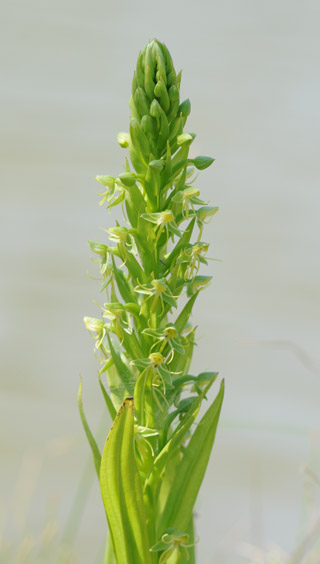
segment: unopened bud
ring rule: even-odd
[[[187,133],[183,133],[177,137],[177,142],[178,146],[181,146],[187,144],[191,144],[195,136],[191,134]]]
[[[192,164],[199,170],[203,170],[210,166],[214,161],[215,159],[205,156],[199,156],[194,159],[189,159],[189,161],[188,162]]]
[[[163,161],[159,160],[154,160],[149,162],[149,167],[150,167],[154,170],[159,172],[163,169],[164,165]]]
[[[93,241],[88,241],[91,251],[95,253],[100,255],[105,256],[108,250],[108,247],[105,245],[101,243]]]
[[[96,175],[96,180],[101,184],[110,188],[113,188],[115,183],[115,178],[111,176],[98,175],[97,177]]]
[[[180,104],[178,112],[185,118],[190,114],[191,110],[191,104],[189,99],[187,99]]]
[[[119,145],[123,148],[127,148],[129,145],[129,134],[124,132],[119,132],[117,136],[117,138]]]
[[[123,172],[125,173],[121,173],[118,178],[119,178],[121,182],[124,186],[129,187],[133,185],[136,182],[137,178],[135,174],[130,172]]]

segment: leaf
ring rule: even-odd
[[[182,354],[175,354],[171,363],[170,364],[170,370],[174,373],[183,374],[187,374],[191,363],[193,351],[195,343],[194,339],[196,328],[196,326],[183,340],[184,349]]]
[[[188,564],[196,564],[195,549],[194,527],[194,520],[193,515],[192,515],[187,528],[186,531],[189,535],[189,542],[192,546],[188,549],[188,556],[189,556],[188,560]],[[180,563],[183,564],[183,562]]]
[[[168,496],[167,502],[158,524],[158,537],[168,526],[184,531],[188,526],[192,512],[208,463],[214,441],[223,399],[224,391],[224,381],[222,381],[218,395],[201,420],[191,438],[189,443],[185,449],[183,457],[177,469],[176,478],[172,485],[171,490]]]
[[[128,386],[128,391],[130,391],[132,386],[134,386],[135,379],[128,367],[122,360],[120,355],[114,348],[111,340],[108,334],[107,336],[110,352],[115,366],[123,383]]]
[[[105,553],[104,558],[104,564],[116,564],[116,561],[113,548],[112,539],[110,534],[108,534]]]
[[[132,290],[131,285],[129,281],[126,277],[122,270],[118,269],[115,262],[114,258],[112,255],[113,272],[120,294],[122,298],[125,302],[131,302],[135,300],[135,295]]]
[[[209,380],[203,391],[196,401],[192,402],[184,417],[177,427],[167,443],[155,459],[153,467],[145,483],[144,490],[148,497],[155,501],[157,492],[161,485],[161,481],[160,477],[162,472],[170,459],[174,454],[177,448],[184,439],[191,426],[195,420],[202,401],[209,390],[215,379],[214,375],[211,380]]]
[[[154,418],[154,406],[152,385],[152,381],[153,375],[151,369],[147,367],[147,368],[142,371],[137,380],[135,387],[134,394],[136,409],[136,414],[139,425],[153,427],[155,423]]]
[[[181,333],[185,327],[192,312],[192,309],[199,292],[198,290],[188,301],[179,315],[175,322],[175,326],[179,334],[180,333]]]
[[[101,492],[114,548],[117,564],[134,564],[141,563],[152,564],[147,533],[142,488],[136,464],[134,450],[134,411],[133,398],[127,398],[122,404],[107,438],[102,457],[100,475]]]
[[[107,373],[108,384],[111,394],[113,402],[116,408],[119,408],[125,397],[132,396],[135,384],[135,379],[128,367],[121,358],[120,354],[115,349],[109,336],[107,335],[109,347],[114,366],[109,369]],[[115,370],[111,371],[113,367]]]
[[[112,401],[109,396],[102,382],[100,374],[99,375],[99,382],[102,393],[104,397],[105,402],[107,406],[111,419],[114,420],[117,412],[113,405]]]
[[[145,212],[145,202],[143,197],[137,185],[135,184],[125,191],[126,197],[125,202],[126,200],[126,208],[129,220],[133,228],[137,227],[138,220],[139,214]]]
[[[78,406],[82,423],[89,443],[92,451],[94,462],[95,468],[99,478],[100,467],[101,461],[101,455],[99,449],[92,433],[89,426],[84,412],[82,398],[82,380],[80,377],[80,382],[78,394]]]

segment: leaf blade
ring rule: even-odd
[[[123,403],[117,415],[106,442],[101,461],[100,480],[101,492],[115,552],[117,564],[133,564],[140,562],[152,564],[147,533],[142,488],[135,460],[134,447],[134,423],[133,398],[126,398]]]
[[[202,418],[189,443],[185,450],[184,455],[177,469],[177,476],[172,486],[166,505],[159,521],[158,530],[158,537],[168,527],[172,527],[184,531],[188,526],[194,504],[196,500],[208,463],[214,441],[223,399],[224,391],[224,381],[221,381],[220,389],[214,401]]]
[[[82,397],[82,380],[80,377],[80,382],[78,394],[78,405],[80,416],[87,438],[92,451],[94,462],[95,468],[99,478],[100,467],[101,461],[101,455],[97,444],[91,431],[85,415],[83,406]]]

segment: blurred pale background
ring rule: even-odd
[[[98,313],[92,299],[99,299],[99,283],[86,275],[97,276],[86,241],[105,237],[100,228],[114,225],[115,217],[98,206],[96,174],[117,174],[122,171],[125,153],[116,143],[116,132],[127,129],[131,80],[138,52],[154,36],[168,44],[177,69],[183,68],[182,99],[189,97],[193,108],[186,130],[198,133],[192,152],[215,156],[216,163],[199,177],[202,196],[221,209],[205,232],[212,256],[224,262],[209,262],[214,281],[200,297],[195,320],[200,338],[192,371],[218,370],[226,380],[226,396],[215,448],[198,503],[199,563],[241,562],[247,544],[266,549],[276,544],[288,552],[295,550],[318,510],[312,508],[315,492],[299,469],[302,463],[319,472],[320,425],[319,276],[319,160],[320,122],[319,27],[320,5],[318,1],[273,0],[181,1],[131,1],[19,0],[2,8],[1,149],[1,497],[4,537],[18,544],[23,529],[36,537],[42,531],[49,505],[57,517],[61,534],[65,529],[76,492],[90,457],[77,412],[76,397],[80,374],[84,377],[84,400],[89,420],[102,438],[108,425],[98,387],[92,341],[83,326],[82,317]],[[92,564],[103,544],[105,522],[97,485],[92,472],[92,487],[82,509],[74,508],[81,519],[74,547],[77,564]]]

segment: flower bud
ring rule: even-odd
[[[194,135],[187,133],[183,133],[177,137],[177,142],[178,146],[181,146],[185,144],[191,144],[195,136],[196,135]]]
[[[178,112],[180,116],[181,113],[184,118],[187,118],[191,111],[191,104],[189,99],[186,99],[185,101],[180,104]]]
[[[163,161],[159,160],[154,160],[149,162],[149,167],[156,171],[161,172],[164,166],[164,165]]]
[[[121,173],[118,178],[119,178],[121,182],[124,186],[129,187],[136,183],[137,177],[134,173],[127,172],[123,172],[125,173]]]
[[[132,146],[130,150],[134,158],[134,166],[137,172],[142,172],[152,153],[154,160],[158,160],[167,153],[167,140],[172,138],[172,132],[182,133],[180,125],[175,122],[175,128],[170,128],[170,124],[180,116],[181,112],[179,101],[180,76],[176,76],[171,56],[167,48],[155,38],[148,43],[139,56],[132,84],[132,96],[130,100],[131,117],[137,121],[148,141],[150,149],[148,153],[142,149],[140,145],[136,146],[136,138],[130,135]],[[145,163],[138,164],[141,157]]]
[[[165,359],[161,353],[151,353],[148,357],[154,367],[157,367],[163,363]]]
[[[205,156],[199,156],[194,159],[189,159],[189,161],[188,162],[192,164],[199,170],[203,170],[210,166],[214,161],[215,159]]]
[[[96,180],[101,184],[110,188],[113,188],[115,184],[115,178],[111,176],[99,175],[97,177],[96,175]]]
[[[91,251],[95,253],[100,255],[105,256],[108,251],[108,247],[105,245],[101,243],[93,241],[88,241]]]
[[[117,136],[117,138],[119,145],[123,148],[127,148],[129,145],[129,134],[124,132],[119,132]]]

